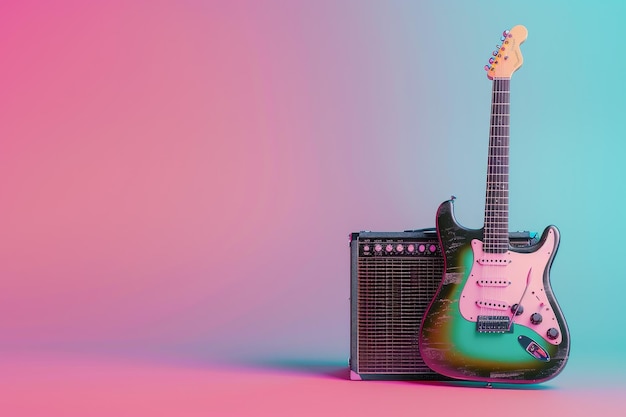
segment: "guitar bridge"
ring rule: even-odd
[[[476,327],[477,332],[482,333],[513,333],[513,325],[509,316],[477,316]]]

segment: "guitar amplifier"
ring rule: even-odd
[[[435,228],[402,232],[359,232],[350,234],[351,274],[350,310],[351,316],[350,378],[354,380],[407,380],[450,380],[430,370],[419,354],[418,335],[422,318],[442,279],[444,263]],[[537,234],[533,232],[512,232],[510,236],[511,246],[526,247],[538,242]]]

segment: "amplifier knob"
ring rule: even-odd
[[[421,253],[425,252],[426,248],[427,247],[423,244],[420,244],[418,248],[418,251]]]
[[[367,245],[363,246],[364,253],[365,252],[369,252],[370,250],[370,246],[368,245]]]
[[[407,248],[408,252],[413,253],[415,250],[415,245],[411,244],[409,244]]]
[[[401,244],[398,244],[396,247],[396,252],[403,252],[404,248],[405,247]]]
[[[429,247],[429,252],[434,253],[436,252],[437,248],[437,246],[433,244],[432,243]]]
[[[390,244],[388,244],[385,249],[387,253],[388,252],[392,252],[393,248],[394,247]]]
[[[377,252],[381,252],[382,248],[383,247],[379,244],[376,244],[374,248],[375,251]]]

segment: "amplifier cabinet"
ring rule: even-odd
[[[435,228],[401,232],[359,232],[350,234],[351,276],[350,309],[351,313],[350,358],[350,378],[354,380],[377,379],[399,380],[404,379],[427,380],[446,380],[450,379],[432,371],[424,362],[419,352],[418,339],[422,318],[442,279],[444,264]],[[511,245],[519,247],[529,246],[537,242],[536,233],[516,232],[510,235]]]

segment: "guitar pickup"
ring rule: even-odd
[[[510,258],[507,256],[503,256],[505,257],[489,257],[481,258],[477,259],[477,263],[483,266],[506,266],[512,262]]]

